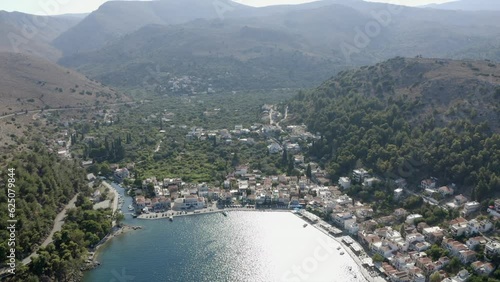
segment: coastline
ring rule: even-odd
[[[385,282],[388,281],[379,276],[373,276],[369,274],[368,270],[364,267],[359,255],[354,254],[354,253],[349,246],[345,244],[342,240],[328,233],[328,231],[321,227],[320,224],[329,224],[321,220],[315,223],[312,223],[308,221],[303,217],[297,214],[295,215],[300,218],[332,239],[339,243],[343,251],[347,252],[349,255],[358,266],[361,273],[366,281],[373,282]],[[366,255],[364,251],[362,252]]]
[[[331,225],[321,220],[315,223],[312,223],[308,221],[303,217],[289,209],[261,209],[240,207],[236,208],[218,208],[214,206],[214,207],[191,211],[174,211],[170,210],[165,212],[158,212],[138,215],[136,219],[147,219],[151,220],[160,219],[167,219],[171,216],[173,217],[197,215],[220,213],[234,211],[261,212],[288,212],[294,214],[335,241],[341,246],[343,251],[347,252],[349,255],[357,265],[365,280],[371,282],[385,282],[386,280],[379,276],[372,276],[369,272],[363,265],[362,258],[354,253],[349,246],[344,243],[341,239],[329,234],[330,233],[319,225],[324,224]],[[93,263],[97,262],[96,258],[98,257],[100,247],[104,245],[115,237],[138,229],[143,229],[139,226],[122,225],[118,229],[114,229],[118,226],[113,226],[113,231],[100,241],[94,250]],[[117,189],[107,182],[103,182],[115,192],[114,209],[118,209],[118,197],[119,193]],[[366,253],[362,253],[367,257]]]
[[[101,247],[103,246],[114,238],[127,233],[137,230],[142,229],[142,226],[121,225],[123,226],[121,226],[117,228],[113,227],[113,230],[108,234],[93,248],[91,252],[89,252],[89,257],[90,263],[88,260],[86,266],[85,271],[91,270],[96,267],[100,265],[100,263],[97,259],[98,255],[99,257]]]
[[[132,231],[138,230],[144,228],[141,226],[135,226],[124,224],[118,224],[114,219],[112,222],[112,228],[110,232],[94,247],[90,253],[89,259],[91,262],[86,266],[91,266],[85,270],[90,270],[96,267],[101,264],[96,260],[99,255],[101,247],[103,246],[114,238]],[[119,202],[121,195],[117,189],[107,181],[103,181],[102,184],[106,187],[110,189],[114,194],[114,198],[112,203],[112,207],[113,213],[120,211],[121,205]]]
[[[159,219],[167,219],[171,215],[174,217],[181,216],[185,216],[207,214],[227,212],[233,211],[262,212],[289,212],[293,214],[293,211],[288,209],[269,209],[229,208],[227,209],[210,209],[198,210],[198,213],[182,211],[182,214],[176,214],[180,212],[174,211],[176,212],[170,211],[162,213],[156,213],[142,214],[136,218],[141,219],[148,219],[152,220]],[[320,221],[316,223],[312,223],[308,221],[303,217],[297,214],[295,214],[299,218],[300,218],[310,225],[317,229],[337,242],[341,246],[343,251],[347,252],[349,255],[358,266],[359,269],[366,281],[373,282],[385,282],[386,280],[379,276],[374,276],[370,275],[369,271],[364,267],[361,257],[355,254],[348,245],[347,245],[340,239],[328,233],[328,231],[321,227],[320,224],[324,224],[331,225],[323,221]],[[364,252],[363,250],[363,254],[368,257]]]
[[[174,211],[170,210],[165,212],[161,212],[142,214],[136,217],[139,219],[146,219],[150,220],[161,219],[167,218],[171,216],[173,217],[197,215],[207,214],[228,212],[233,211],[238,211],[261,212],[290,212],[290,209],[266,209],[244,208],[227,208],[223,209],[215,208],[207,208],[193,211]]]

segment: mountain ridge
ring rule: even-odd
[[[440,4],[434,4],[423,6],[429,8],[437,9],[456,10],[480,11],[490,11],[494,10],[496,11],[500,11],[500,2],[492,0],[458,0],[454,1]]]
[[[70,17],[48,16],[39,16],[16,12],[10,12],[0,11],[0,37],[4,39],[0,41],[0,51],[5,52],[20,52],[37,56],[48,59],[52,61],[57,61],[62,55],[61,51],[52,46],[51,42],[65,31],[79,22],[80,18]]]
[[[247,89],[301,88],[314,86],[340,70],[375,63],[396,56],[412,57],[416,56],[479,59],[490,58],[500,61],[500,52],[490,46],[500,46],[500,23],[497,19],[500,13],[486,13],[431,10],[406,7],[397,13],[392,14],[388,23],[378,23],[374,20],[373,11],[383,15],[391,5],[353,1],[347,5],[335,3],[303,10],[296,7],[291,11],[253,18],[200,19],[176,25],[159,24],[146,26],[122,36],[99,50],[66,56],[59,61],[63,65],[74,68],[107,84],[119,87],[140,87],[144,78],[148,76],[147,67],[159,68],[163,76],[172,75],[167,80],[177,77],[190,76],[206,82],[202,87],[197,87],[196,92],[205,91],[209,88],[227,91]],[[378,24],[378,34],[366,35],[367,23]],[[159,81],[159,87],[168,90],[168,86]],[[360,37],[364,42],[359,43]]]

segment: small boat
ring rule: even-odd
[[[303,226],[304,228],[307,227],[308,224],[304,224]]]
[[[337,250],[340,250],[341,249],[340,245],[338,248],[337,246]]]
[[[135,208],[131,205],[128,206],[129,211],[133,211],[134,209]]]
[[[227,212],[223,211],[222,214],[225,216],[227,216]]]
[[[132,218],[137,218],[139,216],[136,214],[131,215],[134,217]]]
[[[349,265],[348,270],[351,271],[352,269],[351,265],[350,267]]]
[[[344,255],[344,252],[340,252],[340,255]]]
[[[169,218],[169,219],[172,223],[173,220],[173,218],[172,214]]]

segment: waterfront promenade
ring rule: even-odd
[[[340,238],[330,235],[328,231],[321,227],[321,225],[331,225],[323,220],[319,220],[317,223],[312,223],[306,220],[299,214],[295,214],[300,218],[307,222],[312,226],[319,230],[334,240],[342,246],[342,250],[347,252],[356,263],[365,279],[370,282],[385,282],[387,281],[374,272],[368,271],[363,265],[362,259],[369,258],[367,254],[363,251],[360,255],[356,255],[351,249],[349,245],[345,244]]]
[[[290,212],[289,209],[265,208],[256,208],[252,207],[252,208],[243,207],[225,208],[221,208],[215,206],[207,208],[191,211],[184,211],[186,210],[179,211],[175,211],[171,210],[163,212],[154,212],[150,213],[142,214],[137,217],[139,219],[162,219],[167,218],[171,216],[175,217],[182,216],[198,215],[202,214],[221,213],[225,211],[227,212],[234,211],[246,211],[269,212]]]

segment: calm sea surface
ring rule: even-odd
[[[362,276],[357,265],[347,254],[340,255],[341,250],[337,250],[339,244],[320,231],[310,226],[303,227],[304,221],[289,212],[229,212],[226,218],[221,213],[178,217],[171,223],[168,219],[150,220],[137,220],[126,214],[125,224],[144,226],[142,230],[134,231],[115,238],[101,248],[98,258],[102,265],[96,269],[86,273],[84,281],[111,282],[140,281],[170,281],[181,282],[190,281],[265,282],[284,281],[289,282],[310,281],[315,282],[326,281],[333,282],[366,281]],[[132,200],[126,196],[123,211],[127,213],[127,208]]]

